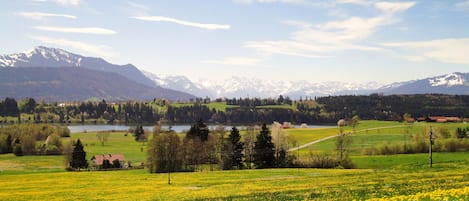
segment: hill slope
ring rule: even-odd
[[[377,93],[392,94],[440,94],[463,95],[469,95],[469,73],[460,73],[457,72],[443,75],[434,77],[411,81],[398,83],[394,83],[376,90]]]
[[[185,93],[159,87],[150,87],[130,80],[116,73],[98,71],[85,68],[57,68],[35,67],[24,67],[22,68],[0,68],[0,98],[13,97],[17,99],[21,99],[25,97],[32,97],[39,100],[54,101],[77,101],[95,98],[95,99],[118,100],[135,100],[133,99],[146,100],[156,98],[164,98],[172,100],[187,100],[195,97]]]
[[[115,72],[131,80],[151,87],[155,86],[153,82],[144,75],[134,66],[130,64],[122,65],[115,65],[108,62],[101,58],[87,57],[72,53],[66,51],[58,48],[52,48],[41,46],[39,46],[22,53],[18,53],[0,56],[0,67],[76,67],[102,71],[107,72]]]

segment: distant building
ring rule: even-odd
[[[112,165],[113,161],[118,160],[120,164],[121,167],[124,167],[125,162],[125,158],[124,155],[120,154],[104,154],[102,155],[96,155],[91,158],[92,165],[98,168],[102,167],[104,160],[108,160]]]
[[[459,122],[462,120],[458,117],[453,117],[437,116],[428,116],[426,119],[427,122],[436,122],[440,123],[453,122]]]

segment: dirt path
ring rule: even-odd
[[[337,137],[339,135],[332,135],[334,136],[330,136],[323,138],[310,142],[309,142],[298,147],[292,148],[287,151],[297,151],[298,149],[302,149],[310,146],[317,143],[333,138]],[[390,128],[394,128],[405,127],[405,125],[399,125],[397,126],[387,126],[379,127],[364,129],[356,131],[354,132],[361,132],[365,131],[376,130]],[[349,132],[347,134],[351,133],[353,132]]]

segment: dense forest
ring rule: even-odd
[[[348,119],[354,116],[358,116],[362,119],[387,120],[401,121],[404,114],[409,114],[413,117],[444,116],[458,117],[462,119],[469,114],[469,95],[446,95],[436,94],[414,95],[392,95],[386,96],[378,94],[373,94],[366,96],[333,96],[292,100],[287,97],[270,98],[266,99],[254,98],[221,98],[213,100],[206,98],[200,98],[183,103],[159,99],[145,102],[131,101],[124,102],[90,101],[83,102],[49,103],[28,98],[19,101],[12,98],[6,98],[0,102],[0,114],[2,123],[26,122],[33,123],[81,123],[86,124],[90,123],[109,124],[139,124],[143,123],[152,124],[158,121],[168,123],[191,123],[199,119],[203,119],[209,123],[258,123],[278,121],[283,122],[291,122],[296,124],[305,123],[312,124],[333,123],[342,118]]]

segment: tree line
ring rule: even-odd
[[[465,117],[469,112],[469,95],[449,95],[433,94],[411,95],[392,95],[386,96],[378,94],[366,95],[333,96],[294,100],[284,97],[262,99],[258,98],[221,98],[213,100],[206,98],[202,98],[180,105],[175,105],[166,100],[160,99],[145,102],[137,101],[132,101],[113,103],[109,103],[104,100],[69,103],[65,104],[38,102],[31,98],[26,98],[20,101],[10,98],[0,101],[0,116],[18,117],[16,122],[44,123],[48,122],[59,123],[73,122],[78,123],[125,124],[153,123],[157,121],[172,123],[191,123],[200,118],[204,119],[209,123],[257,123],[277,121],[284,122],[316,124],[321,123],[334,123],[339,119],[349,119],[354,116],[359,116],[365,120],[384,120],[403,121],[402,116],[407,113],[414,117],[443,116]],[[227,105],[226,109],[217,109],[209,106],[214,102],[219,102]],[[8,120],[4,119],[2,123],[15,122],[15,118]],[[22,114],[27,114],[27,120]]]
[[[62,137],[70,137],[70,130],[66,127],[58,126],[54,126],[46,124],[17,124],[12,126],[0,127],[0,153],[13,153],[18,156],[29,155],[60,155],[63,151]]]
[[[292,157],[288,157],[287,150],[282,149],[283,157],[275,156],[276,148],[272,140],[271,132],[265,123],[261,128],[251,128],[248,134],[244,137],[244,141],[241,140],[240,132],[235,126],[230,130],[228,136],[225,136],[225,130],[221,127],[214,130],[210,131],[207,126],[202,120],[196,121],[182,139],[173,130],[162,130],[161,127],[155,127],[152,140],[148,143],[148,157],[147,164],[151,173],[161,172],[196,171],[200,170],[205,165],[210,166],[211,171],[217,166],[221,169],[228,170],[232,169],[259,168],[288,167],[293,162]],[[255,139],[252,138],[255,132]]]
[[[315,159],[307,161],[300,161],[296,154],[289,152],[290,148],[296,146],[296,141],[288,136],[284,131],[280,123],[274,122],[269,128],[265,123],[260,127],[248,127],[242,138],[239,130],[235,126],[230,130],[228,136],[225,136],[225,131],[223,127],[210,131],[207,126],[202,120],[198,120],[182,138],[171,130],[163,130],[159,125],[155,126],[153,133],[153,137],[148,144],[147,163],[148,169],[152,173],[190,171],[198,171],[204,166],[209,166],[212,171],[217,165],[219,169],[228,170],[234,170],[257,168],[257,169],[272,168],[299,167],[309,167],[332,168],[340,166],[346,168],[353,168],[354,166],[348,156],[349,147],[351,143],[351,139],[349,135],[343,134],[337,137],[336,144],[338,156],[325,159]],[[324,164],[326,163],[330,164],[329,166],[321,165],[317,166],[316,163]]]

